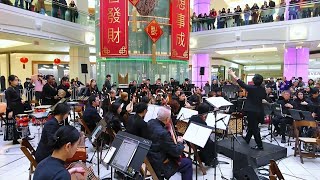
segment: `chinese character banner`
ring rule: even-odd
[[[171,22],[172,24],[171,28],[172,32],[171,41],[171,59],[184,60],[189,60],[189,52],[190,26],[190,12],[189,14],[190,8],[190,4],[189,0],[172,0],[171,3]]]
[[[101,53],[101,57],[128,57],[128,17],[128,0],[100,0],[100,39]]]

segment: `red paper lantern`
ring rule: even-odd
[[[54,59],[54,64],[58,65],[59,63],[60,65],[61,61],[59,58],[55,58],[57,59]]]
[[[28,58],[24,57],[22,57],[21,59],[20,57],[20,62],[23,63],[23,69],[25,69],[25,65],[28,61]]]

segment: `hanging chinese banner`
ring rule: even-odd
[[[155,64],[156,62],[156,42],[159,40],[163,33],[163,31],[162,29],[156,20],[152,20],[145,28],[145,32],[147,33],[149,37],[152,41],[153,42],[152,49],[152,63]]]
[[[128,57],[128,0],[100,0],[100,39],[101,53],[101,57]]]
[[[184,60],[189,60],[189,53],[190,25],[190,4],[189,0],[171,0],[171,24],[172,22],[171,29],[171,59]]]

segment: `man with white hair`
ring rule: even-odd
[[[148,122],[148,128],[150,135],[149,139],[153,142],[150,151],[149,149],[148,158],[159,179],[163,179],[162,174],[164,174],[164,178],[168,179],[177,172],[181,172],[182,180],[192,180],[192,176],[193,172],[192,167],[192,161],[187,158],[181,158],[184,148],[182,136],[177,138],[177,144],[173,141],[171,133],[169,132],[167,128],[170,123],[171,119],[171,111],[164,107],[161,107],[158,112],[157,119],[153,119]]]

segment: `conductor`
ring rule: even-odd
[[[263,122],[263,107],[262,100],[265,99],[266,95],[266,91],[265,90],[261,85],[263,81],[263,77],[259,74],[255,74],[252,80],[254,84],[255,85],[248,85],[246,84],[236,76],[234,71],[230,69],[229,69],[228,73],[234,78],[241,87],[245,89],[248,93],[247,99],[245,103],[244,110],[245,111],[247,115],[248,125],[248,131],[246,137],[244,138],[247,144],[249,144],[252,136],[253,135],[255,139],[255,141],[257,145],[254,147],[252,147],[252,149],[261,150],[263,150],[263,147],[260,132],[258,125],[261,122]]]

